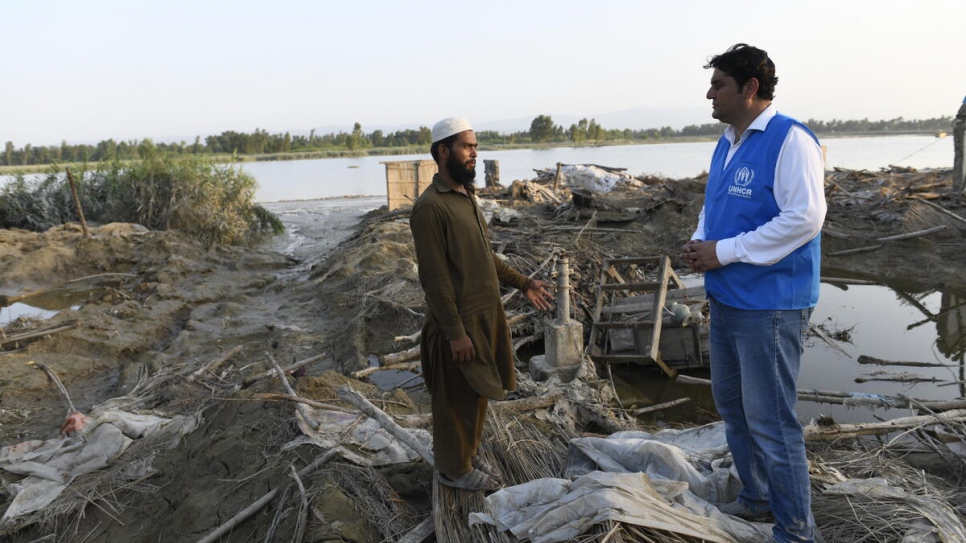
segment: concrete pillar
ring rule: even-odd
[[[548,323],[545,330],[545,356],[535,357],[530,361],[530,373],[536,380],[543,380],[554,374],[558,375],[563,382],[570,382],[581,365],[583,348],[583,324],[570,318],[570,297],[569,262],[566,257],[560,257],[557,266],[557,287],[555,295],[557,306],[557,317]]]
[[[954,152],[953,183],[953,191],[961,193],[966,192],[966,164],[964,158],[964,132],[966,132],[966,99],[965,97],[963,103],[959,109],[953,124]]]

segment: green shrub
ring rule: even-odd
[[[138,223],[152,230],[176,230],[190,233],[209,246],[214,243],[235,244],[249,243],[268,233],[280,233],[285,230],[278,217],[253,201],[257,183],[252,176],[231,165],[214,165],[201,156],[168,154],[159,151],[152,145],[141,145],[141,157],[136,161],[102,163],[73,172],[86,220],[97,223],[120,222]],[[0,226],[42,231],[55,225],[78,220],[64,172],[55,167],[41,179],[29,180],[20,175],[0,189]]]

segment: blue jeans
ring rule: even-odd
[[[811,493],[802,427],[796,416],[797,387],[796,382],[811,310],[743,310],[728,306],[710,298],[710,346],[712,390],[716,406],[725,424],[726,436],[743,488],[738,499],[753,511],[772,511],[776,520],[773,535],[778,542],[812,541]]]

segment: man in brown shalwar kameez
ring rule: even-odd
[[[467,120],[460,118],[447,118],[434,125],[431,153],[439,169],[431,184],[415,202],[410,221],[414,239],[420,278],[428,308],[421,336],[422,373],[432,399],[432,405],[435,466],[442,484],[470,490],[497,490],[503,483],[498,470],[481,459],[478,454],[488,401],[505,399],[505,391],[516,389],[511,340],[500,295],[500,283],[520,289],[535,307],[542,310],[550,309],[552,297],[543,281],[528,278],[512,268],[494,254],[489,242],[485,220],[475,200],[473,183],[477,153],[477,139]]]

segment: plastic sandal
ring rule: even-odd
[[[500,469],[486,462],[480,455],[477,455],[472,458],[472,467],[485,473],[502,484],[504,480]]]
[[[488,474],[478,469],[474,468],[456,479],[451,479],[439,472],[439,482],[446,486],[471,491],[487,491],[487,492],[499,490],[503,486]]]

